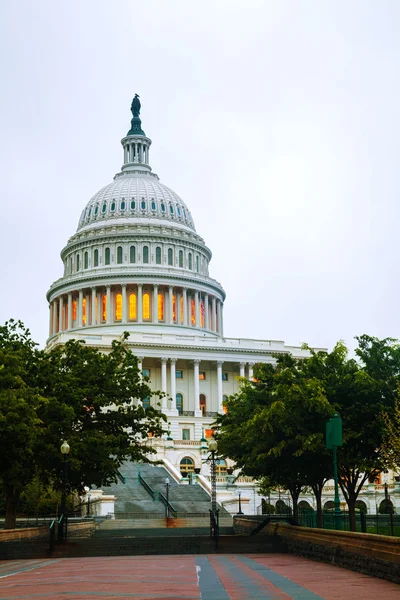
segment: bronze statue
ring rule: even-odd
[[[131,111],[133,115],[133,117],[139,117],[141,106],[141,105],[138,94],[135,94],[135,96],[132,101],[131,107]]]

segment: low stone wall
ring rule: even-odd
[[[261,525],[262,521],[257,519],[253,519],[249,516],[239,516],[235,515],[233,519],[233,527],[235,534],[240,535],[250,535],[257,527]],[[259,535],[264,535],[267,533],[265,527],[259,531]]]
[[[265,533],[277,536],[287,552],[320,561],[327,562],[356,571],[388,580],[400,584],[400,538],[370,534],[292,526],[284,523],[270,523],[265,528]]]
[[[77,523],[68,523],[68,539],[84,539],[91,538],[95,531],[96,527],[96,523],[92,520],[86,520],[88,521]]]
[[[49,538],[49,526],[41,526],[39,527],[24,528],[18,529],[0,530],[0,542],[8,542],[30,540]]]

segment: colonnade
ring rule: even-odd
[[[170,396],[171,400],[168,407],[168,397],[162,397],[162,410],[164,411],[168,409],[177,410],[176,397],[177,393],[176,378],[176,363],[178,359],[176,358],[160,357],[161,367],[161,391]],[[188,401],[191,408],[190,410],[195,412],[193,416],[203,416],[200,401],[200,370],[201,359],[197,358],[190,360],[183,358],[183,360],[187,360],[193,369],[193,402]],[[222,374],[224,365],[231,364],[221,360],[215,360],[217,381],[217,408],[214,412],[223,412],[223,405],[224,399]],[[239,373],[241,377],[247,377],[252,380],[253,374],[253,367],[255,363],[251,362],[239,362]],[[145,356],[138,357],[139,365],[139,370],[143,371],[143,363]],[[210,407],[206,407],[206,411],[211,413]],[[169,378],[170,385],[166,386]],[[170,370],[168,379],[168,366]]]
[[[138,283],[85,288],[61,295],[50,302],[50,315],[49,332],[50,336],[62,331],[81,328],[87,326],[108,325],[116,323],[160,323],[168,325],[179,325],[207,330],[223,336],[223,304],[221,300],[210,293],[185,287],[179,287],[171,285],[150,285]]]

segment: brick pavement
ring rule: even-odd
[[[0,561],[0,600],[87,600],[91,598],[95,600],[193,600],[343,600],[349,598],[353,600],[375,600],[380,597],[389,600],[400,600],[400,586],[388,582],[321,563],[293,556],[276,554],[256,555],[212,555],[110,557]]]

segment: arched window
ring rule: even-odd
[[[143,249],[143,263],[147,264],[148,262],[149,264],[149,248],[148,246],[144,246]]]
[[[204,303],[202,300],[200,303],[200,326],[204,328],[205,326],[205,310]]]
[[[177,393],[176,396],[176,407],[178,411],[178,414],[181,415],[183,414],[183,396],[181,393]]]
[[[118,321],[122,320],[122,294],[118,292],[115,296],[115,320]]]
[[[223,459],[219,459],[219,464],[216,464],[216,475],[219,476],[226,476],[227,474],[227,465],[225,460]]]
[[[129,298],[129,319],[132,320],[136,320],[137,318],[137,298],[135,293],[130,293]]]
[[[172,318],[174,323],[178,322],[177,321],[176,304],[176,297],[174,294],[172,297]]]
[[[143,311],[142,318],[145,320],[150,320],[150,315],[151,317],[150,310],[150,294],[146,292],[146,293],[143,294]]]
[[[122,264],[123,260],[123,248],[120,246],[118,246],[117,249],[117,264]]]
[[[80,267],[80,256],[78,253],[76,256],[76,271],[79,271]]]
[[[95,249],[94,252],[94,267],[98,267],[99,263],[99,253],[98,249]]]
[[[104,264],[106,265],[110,265],[110,249],[111,248],[107,247],[105,249],[105,259]]]
[[[104,294],[102,297],[102,321],[105,322],[106,322],[107,318],[107,295]]]
[[[180,472],[183,473],[193,473],[194,471],[194,462],[192,458],[188,457],[184,457],[180,462]]]
[[[161,247],[156,247],[156,264],[161,264]]]
[[[76,321],[77,315],[77,301],[75,300],[73,300],[72,305],[72,320],[75,321]]]
[[[169,248],[168,251],[168,265],[172,266],[173,264],[173,252],[172,248]]]
[[[184,299],[182,295],[180,298],[180,323],[183,324],[184,322]]]
[[[196,272],[199,272],[199,258],[200,257],[196,256]]]
[[[192,270],[193,265],[192,262],[192,255],[190,252],[188,255],[188,266],[189,270]]]
[[[183,251],[181,250],[179,250],[179,257],[178,259],[179,263],[179,267],[182,268],[183,268]]]
[[[192,325],[196,325],[196,312],[195,299],[193,298],[192,297],[190,301],[191,311],[191,323]]]
[[[206,397],[204,394],[200,394],[199,399],[200,410],[202,411],[203,416],[205,416],[206,410]]]
[[[84,269],[88,269],[88,264],[89,260],[88,253],[89,252],[85,251],[84,256]]]
[[[130,249],[130,263],[135,263],[136,261],[136,250],[135,246],[131,246]]]
[[[87,319],[87,306],[86,299],[85,296],[82,300],[82,325],[86,325]]]
[[[164,295],[163,293],[159,293],[158,296],[158,321],[163,321],[164,319]]]

